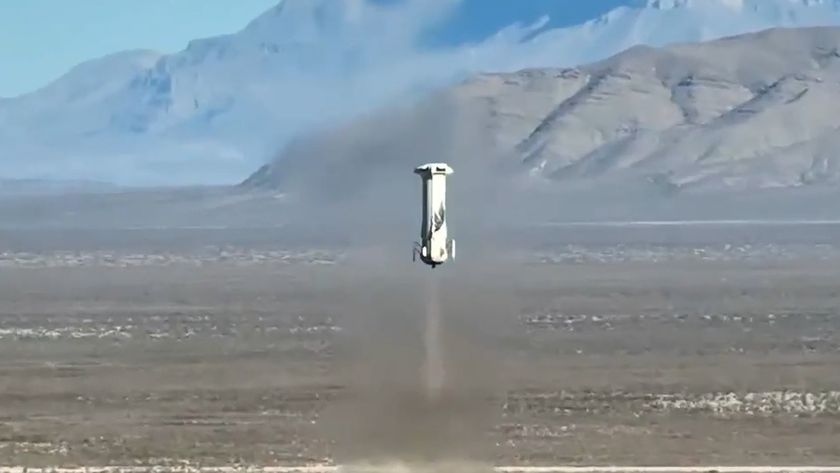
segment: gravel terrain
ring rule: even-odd
[[[430,272],[409,262],[356,258],[353,250],[305,249],[246,243],[233,239],[166,246],[160,234],[154,249],[101,242],[91,249],[87,239],[0,247],[0,464],[32,467],[94,465],[298,465],[339,461],[346,455],[376,454],[379,440],[393,441],[395,457],[418,453],[421,444],[450,457],[465,452],[497,465],[803,465],[840,463],[840,265],[830,237],[810,245],[802,241],[767,242],[763,229],[752,244],[724,235],[702,242],[588,243],[571,238],[506,257],[501,265],[468,256],[431,274],[442,284],[449,389],[438,405],[423,402],[413,369],[423,361],[417,329],[423,316],[423,281]]]

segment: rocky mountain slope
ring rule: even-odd
[[[98,180],[130,185],[189,184],[225,184],[239,181],[300,134],[354,118],[378,108],[457,81],[478,72],[518,70],[527,67],[564,67],[600,60],[637,44],[658,46],[678,42],[692,42],[779,26],[840,25],[840,4],[835,0],[660,0],[640,1],[578,26],[561,28],[555,19],[563,15],[562,2],[543,19],[510,17],[508,25],[489,37],[476,36],[429,45],[423,40],[454,19],[468,25],[482,20],[461,7],[486,0],[408,0],[400,2],[375,2],[371,0],[284,0],[235,34],[192,41],[184,50],[167,56],[145,51],[120,53],[81,65],[45,88],[20,97],[0,100],[0,178]],[[690,120],[701,121],[716,113],[713,105],[695,110],[672,108],[669,113],[655,114],[661,122],[639,124],[663,129],[687,114]],[[587,72],[557,84],[558,99],[581,83],[591,83]],[[536,136],[529,143],[532,163],[542,159],[536,149],[543,138]],[[734,89],[732,101],[755,95],[753,90]],[[601,90],[621,84],[612,75],[601,82]],[[581,152],[594,145],[580,142],[574,152]],[[698,85],[682,89],[699,92]]]
[[[718,189],[740,190],[834,186],[840,183],[840,46],[840,28],[775,29],[701,44],[676,45],[661,49],[639,46],[601,62],[573,69],[529,69],[518,72],[480,75],[446,91],[439,99],[447,105],[416,112],[413,119],[403,118],[400,127],[385,119],[361,121],[340,130],[312,138],[310,147],[294,147],[245,183],[257,186],[281,186],[296,179],[294,174],[309,161],[330,164],[348,158],[347,169],[375,164],[377,169],[391,169],[378,161],[392,159],[394,169],[408,167],[423,157],[409,151],[418,143],[461,140],[462,144],[449,159],[469,169],[499,170],[495,178],[519,177],[519,182],[533,187],[542,184],[593,187],[593,181],[650,186],[669,193]],[[374,152],[390,142],[395,150],[386,159]],[[452,125],[447,132],[427,131],[431,123]]]

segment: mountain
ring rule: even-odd
[[[18,97],[0,100],[0,178],[107,181],[125,185],[227,184],[239,181],[297,137],[355,119],[386,105],[406,102],[480,72],[512,72],[523,68],[571,66],[601,60],[634,45],[645,44],[654,46],[711,39],[778,26],[840,25],[840,0],[652,0],[617,9],[582,25],[559,28],[556,17],[563,14],[559,1],[546,6],[547,17],[512,17],[492,35],[481,34],[434,42],[427,41],[451,24],[473,25],[483,20],[470,7],[487,0],[283,0],[235,34],[192,41],[182,52],[164,55],[146,51],[124,52],[82,64],[43,89]]]
[[[87,193],[91,194],[118,191],[120,189],[107,183],[80,181],[65,181],[15,180],[0,180],[0,198],[15,196],[23,196],[32,195],[41,196],[53,194],[64,195],[71,193]]]
[[[364,169],[366,175],[352,180],[387,181],[425,157],[452,160],[457,173],[460,167],[493,180],[492,188],[509,186],[614,189],[621,185],[668,194],[714,191],[749,191],[780,188],[835,187],[840,183],[840,79],[840,27],[820,27],[795,29],[775,29],[698,44],[674,45],[660,49],[640,45],[606,60],[576,68],[544,68],[480,75],[445,91],[437,97],[438,107],[384,112],[380,118],[360,120],[350,126],[312,137],[284,153],[245,182],[246,187],[288,187],[303,179],[302,189],[336,174],[347,176],[355,169]],[[437,140],[438,149],[424,143]],[[315,166],[313,162],[325,165],[329,172]]]

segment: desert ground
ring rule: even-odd
[[[60,230],[9,228],[0,230],[0,464],[31,467],[97,465],[298,465],[362,460],[467,459],[499,465],[823,465],[840,463],[840,230],[837,224],[785,225],[722,223],[714,225],[560,225],[521,230],[496,248],[471,251],[469,242],[459,241],[459,260],[432,271],[410,261],[409,241],[404,252],[289,242],[281,230],[187,229]],[[425,397],[422,376],[424,359],[423,326],[431,287],[439,294],[445,384],[438,399]]]

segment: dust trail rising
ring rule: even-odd
[[[445,382],[445,372],[443,346],[441,327],[441,315],[439,293],[438,287],[439,283],[438,279],[433,273],[427,277],[426,290],[426,313],[424,342],[425,350],[425,380],[424,384],[428,401],[438,401],[441,397]]]

